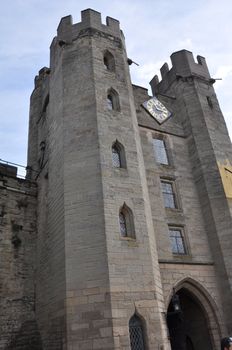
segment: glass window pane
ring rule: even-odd
[[[127,230],[125,217],[122,212],[121,214],[120,212],[119,217],[120,229],[120,233],[122,237],[126,237],[127,235]]]
[[[162,181],[161,183],[162,185],[162,191],[164,200],[164,204],[166,208],[176,208],[175,196],[175,192],[174,194],[172,183]]]
[[[145,350],[144,343],[143,337],[144,339],[142,324],[138,317],[136,316],[134,316],[130,319],[129,324],[129,328],[130,340],[131,350]]]
[[[112,149],[112,163],[113,167],[120,168],[121,166],[120,156],[120,152],[117,147],[113,146]]]
[[[172,253],[177,254],[186,254],[186,251],[184,241],[181,230],[175,229],[169,229],[169,233],[171,242],[172,249]]]
[[[164,140],[158,139],[153,139],[153,147],[155,155],[156,160],[158,163],[167,165],[169,164],[167,152]]]

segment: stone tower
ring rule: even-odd
[[[204,223],[215,268],[218,284],[221,290],[222,300],[225,317],[230,335],[232,331],[231,311],[232,305],[232,251],[230,248],[232,245],[232,223],[231,216],[232,212],[231,179],[232,152],[231,143],[226,126],[213,86],[215,80],[211,78],[204,57],[198,56],[195,63],[192,53],[186,50],[171,54],[171,59],[173,67],[170,71],[166,62],[161,69],[162,80],[160,83],[156,75],[151,82],[152,91],[156,95],[163,94],[175,96],[175,101],[173,107],[180,118],[187,140],[186,145],[188,149],[192,170],[192,174],[198,194],[200,202],[200,206],[204,219]]]
[[[131,84],[124,38],[117,20],[108,17],[104,25],[98,12],[89,9],[82,12],[82,21],[74,25],[70,16],[63,18],[51,46],[50,68],[42,68],[35,80],[35,87],[31,99],[28,158],[28,176],[38,185],[37,208],[37,231],[35,255],[35,312],[44,350],[105,349],[143,349],[184,350],[192,349],[217,350],[220,338],[232,331],[230,311],[232,307],[231,293],[232,265],[231,242],[232,152],[229,138],[213,87],[215,81],[211,78],[204,58],[199,56],[196,63],[191,52],[183,50],[171,55],[172,69],[165,64],[161,69],[162,81],[155,76],[151,82],[153,93],[173,115],[161,125],[142,105],[150,98],[146,89]]]
[[[89,9],[82,12],[82,23],[73,24],[70,16],[63,18],[59,24],[57,37],[52,41],[50,69],[43,67],[35,81],[35,88],[31,98],[29,138],[28,165],[34,169],[40,167],[35,179],[38,184],[38,226],[36,266],[36,312],[43,342],[45,349],[126,349],[130,346],[128,323],[131,317],[140,317],[149,321],[146,326],[149,337],[145,340],[152,349],[162,345],[169,349],[165,319],[163,315],[165,311],[152,218],[132,86],[130,78],[124,39],[117,20],[108,17],[106,25],[102,24],[100,13]],[[123,167],[112,167],[112,151],[114,147],[120,148],[123,158]],[[126,219],[130,236],[120,237],[119,222],[120,218]]]

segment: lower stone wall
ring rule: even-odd
[[[0,350],[41,350],[42,346],[35,318],[34,305],[35,298],[34,279],[34,258],[36,235],[36,186],[31,182],[17,178],[11,174],[4,174],[0,172],[0,261],[0,331]]]

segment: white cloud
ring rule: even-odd
[[[216,72],[215,73],[215,79],[218,79],[217,87],[223,87],[225,79],[231,79],[232,75],[232,65],[222,65],[224,66],[219,66]]]
[[[184,48],[191,51],[192,49],[193,51],[193,46],[194,48],[192,41],[192,39],[190,38],[185,38],[181,40],[180,40],[178,44],[177,42],[177,49],[182,49]]]

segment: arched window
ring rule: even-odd
[[[107,106],[109,110],[113,110],[113,100],[112,95],[108,94],[107,97]]]
[[[130,208],[124,203],[122,207],[119,212],[119,218],[120,234],[122,236],[120,237],[136,239],[135,234],[134,225],[133,214]]]
[[[121,161],[120,150],[115,143],[112,147],[112,163],[113,167],[117,168],[121,168]]]
[[[113,89],[112,88],[108,90],[107,95],[107,106],[109,110],[121,111],[120,110],[119,97],[117,92]]]
[[[125,152],[124,149],[123,145],[116,140],[113,144],[112,147],[112,163],[113,167],[118,168],[126,168]]]
[[[143,326],[141,320],[135,313],[131,318],[129,322],[129,326],[130,342],[131,350],[145,350]]]
[[[120,231],[121,236],[123,237],[127,237],[127,229],[126,220],[125,216],[123,212],[120,212],[119,215]]]
[[[103,61],[105,69],[109,71],[115,71],[115,63],[114,56],[108,51],[107,50],[104,54]]]

